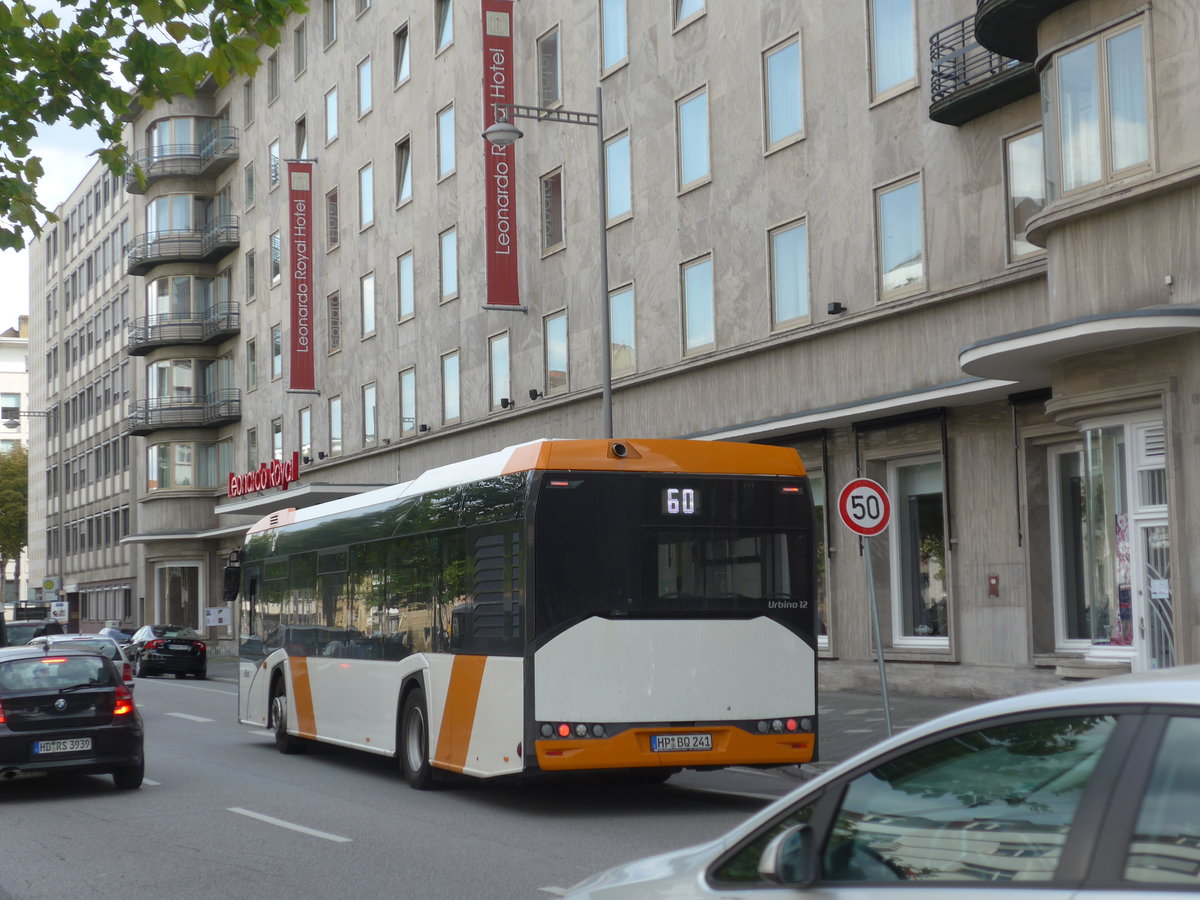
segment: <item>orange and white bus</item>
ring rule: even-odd
[[[281,752],[298,752],[313,740],[394,757],[411,786],[427,789],[443,771],[485,777],[623,769],[655,781],[683,768],[805,763],[813,758],[817,730],[814,505],[804,468],[795,450],[773,446],[678,440],[538,440],[425,472],[413,481],[298,510],[281,510],[250,527],[241,553],[239,721],[272,729]]]

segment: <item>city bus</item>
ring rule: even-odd
[[[239,722],[272,730],[279,751],[295,754],[316,741],[393,757],[410,785],[425,790],[448,772],[483,778],[605,771],[655,782],[685,768],[798,764],[813,760],[817,737],[814,506],[804,466],[795,450],[774,446],[682,440],[537,440],[424,472],[414,480],[301,509],[281,509],[249,527],[240,556],[238,619],[240,637]]]

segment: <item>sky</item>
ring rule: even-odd
[[[35,154],[42,158],[45,174],[38,185],[38,197],[45,206],[52,209],[67,198],[97,160],[90,154],[102,145],[94,131],[78,131],[62,122],[53,126],[42,126],[37,139],[32,143]],[[16,327],[19,316],[29,312],[29,256],[27,251],[0,250],[0,331]]]

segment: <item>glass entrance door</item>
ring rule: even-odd
[[[1173,610],[1170,581],[1170,543],[1168,525],[1164,522],[1138,523],[1138,548],[1140,552],[1140,576],[1138,588],[1139,638],[1139,668],[1150,669],[1174,666],[1174,635]]]

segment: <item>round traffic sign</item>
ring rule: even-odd
[[[839,494],[838,504],[839,515],[846,526],[859,535],[866,537],[877,535],[887,528],[891,517],[891,504],[885,489],[875,481],[865,478],[858,478],[847,484]]]

